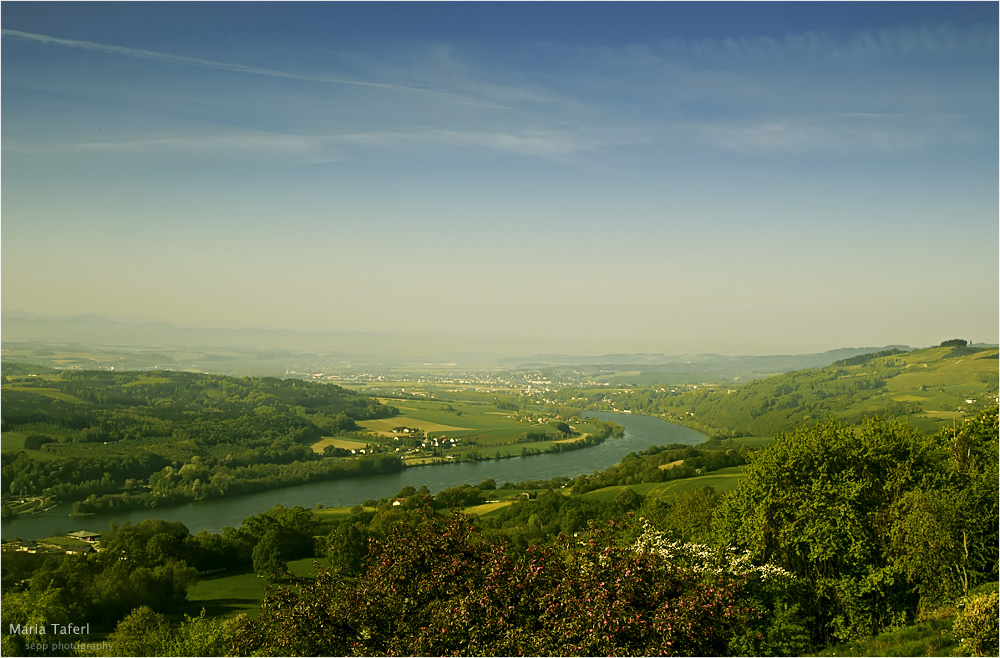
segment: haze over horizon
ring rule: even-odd
[[[996,3],[105,3],[4,3],[0,17],[2,120],[2,310],[47,316],[98,315],[177,326],[371,332],[452,337],[455,349],[493,339],[564,353],[773,354],[820,352],[846,346],[933,345],[950,338],[996,342],[1000,309],[998,277],[998,11]]]

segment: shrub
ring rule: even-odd
[[[954,623],[953,630],[953,636],[959,640],[959,644],[963,651],[975,656],[1000,655],[1000,640],[998,640],[998,627],[1000,620],[998,613],[1000,609],[1000,594],[993,592],[986,594],[972,596],[967,599],[964,607],[959,613]]]
[[[742,645],[758,652],[763,629],[754,625],[751,637],[745,637],[749,625],[761,617],[760,611],[742,602],[746,579],[710,569],[701,573],[678,567],[659,553],[618,545],[616,530],[591,528],[577,537],[561,536],[553,546],[530,547],[522,554],[486,540],[472,527],[470,518],[458,513],[442,518],[429,514],[415,530],[392,531],[385,540],[375,540],[361,573],[349,580],[322,569],[315,579],[272,591],[265,599],[258,619],[244,619],[233,650],[238,654],[319,655],[725,655],[737,637]]]

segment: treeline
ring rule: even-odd
[[[455,456],[454,462],[476,462],[491,459],[502,459],[571,451],[594,446],[611,437],[620,438],[624,435],[624,427],[612,421],[604,421],[588,418],[585,422],[594,427],[594,431],[579,437],[564,421],[549,425],[559,433],[557,434],[542,429],[528,431],[517,437],[510,448],[496,453],[491,457],[486,457],[477,449]],[[540,449],[526,444],[554,441],[557,441]],[[577,435],[577,440],[562,442],[557,439]],[[478,445],[477,439],[466,440],[469,445]]]
[[[299,507],[288,509],[278,506],[265,513],[246,518],[238,528],[226,527],[221,534],[202,532],[192,536],[182,523],[151,520],[115,527],[101,537],[101,552],[76,556],[4,552],[2,575],[3,607],[2,649],[4,655],[26,655],[26,646],[48,644],[49,651],[30,650],[27,655],[73,655],[70,651],[55,648],[50,624],[65,624],[77,620],[88,620],[91,633],[114,629],[124,619],[137,615],[162,621],[165,614],[176,614],[185,605],[187,589],[200,572],[227,569],[239,571],[249,569],[270,578],[284,572],[285,561],[317,554],[316,534],[322,527],[314,514]],[[173,655],[223,655],[228,652],[218,635],[205,634],[207,629],[225,626],[200,618],[199,634],[187,633],[187,646],[174,648]],[[126,641],[120,643],[111,638],[111,655],[164,655],[138,651]],[[57,637],[65,646],[74,641],[92,643],[92,637]],[[28,631],[16,633],[11,628],[20,625]],[[176,629],[168,632],[172,641],[178,636]],[[47,635],[37,632],[40,627],[50,631]]]
[[[25,449],[47,452],[43,459],[25,452],[3,454],[2,472],[6,488],[13,493],[79,501],[79,511],[102,511],[203,499],[308,480],[368,474],[402,467],[398,460],[384,458],[341,464],[327,463],[309,447],[322,436],[349,433],[358,429],[355,421],[396,415],[396,409],[333,385],[272,378],[238,378],[178,372],[124,373],[101,371],[69,371],[43,377],[30,376],[5,364],[6,380],[2,389],[2,431],[25,434]]]
[[[179,469],[169,466],[151,475],[148,490],[98,495],[93,493],[84,500],[72,503],[74,511],[80,513],[114,512],[130,509],[154,507],[256,492],[262,490],[325,480],[384,474],[403,470],[403,462],[397,455],[375,454],[347,460],[297,461],[287,465],[263,464],[233,468],[217,466],[210,471],[200,464],[186,464]]]
[[[836,366],[848,366],[861,365],[869,362],[874,359],[904,353],[904,350],[897,348],[890,348],[890,349],[859,355],[836,361],[831,365]]]
[[[674,444],[670,446],[652,446],[639,454],[631,453],[625,456],[620,463],[594,475],[579,477],[574,481],[572,490],[573,494],[581,494],[604,487],[666,481],[694,476],[724,468],[745,464],[748,449],[702,449]]]

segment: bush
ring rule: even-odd
[[[24,442],[24,448],[27,450],[39,450],[46,444],[55,442],[55,439],[44,435],[36,434],[27,436]]]
[[[959,613],[954,623],[953,630],[953,636],[958,639],[961,649],[974,656],[1000,655],[1000,640],[998,640],[998,625],[1000,625],[1000,594],[993,592],[985,594],[971,596],[966,601],[964,607]]]
[[[391,530],[386,539],[373,541],[365,566],[355,578],[346,579],[322,569],[315,578],[271,591],[264,601],[258,619],[243,619],[233,650],[236,655],[727,655],[734,640],[758,652],[762,629],[755,625],[749,637],[746,629],[763,615],[742,601],[748,581],[728,573],[681,568],[659,553],[618,545],[613,528],[586,530],[583,539],[562,535],[554,545],[531,547],[522,553],[486,539],[472,527],[472,519],[460,513],[443,518],[429,512],[416,529]]]

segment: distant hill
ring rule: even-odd
[[[928,348],[865,359],[855,365],[845,365],[853,359],[825,367],[800,370],[751,382],[741,386],[714,385],[693,390],[641,389],[612,398],[616,408],[657,415],[695,425],[717,435],[773,435],[805,422],[834,418],[851,424],[870,414],[887,414],[908,417],[915,426],[929,430],[944,426],[998,402],[998,351],[996,347],[969,346]]]
[[[460,362],[462,366],[505,370],[538,369],[564,382],[566,372],[582,372],[614,385],[692,384],[710,382],[742,382],[796,370],[826,366],[838,360],[890,348],[909,350],[908,346],[852,347],[811,354],[760,356],[730,356],[717,354],[673,355],[640,353],[595,355],[533,354],[515,341],[496,341],[478,347],[467,339],[457,340],[447,335],[423,336],[378,332],[317,332],[276,329],[183,327],[160,322],[134,322],[92,314],[55,318],[8,311],[2,314],[2,336],[5,359],[64,369],[115,368],[119,370],[168,369],[244,376],[284,375],[289,371],[314,371],[350,363],[355,366],[404,369],[415,363],[445,359]]]
[[[540,368],[554,379],[566,379],[559,376],[568,371],[581,370],[597,380],[617,386],[654,386],[660,384],[742,383],[798,370],[828,366],[838,361],[881,351],[910,351],[910,347],[902,345],[879,347],[842,348],[819,353],[793,355],[731,356],[716,354],[679,355],[671,356],[659,354],[621,354],[587,357],[575,357],[567,355],[541,355],[519,366]]]

